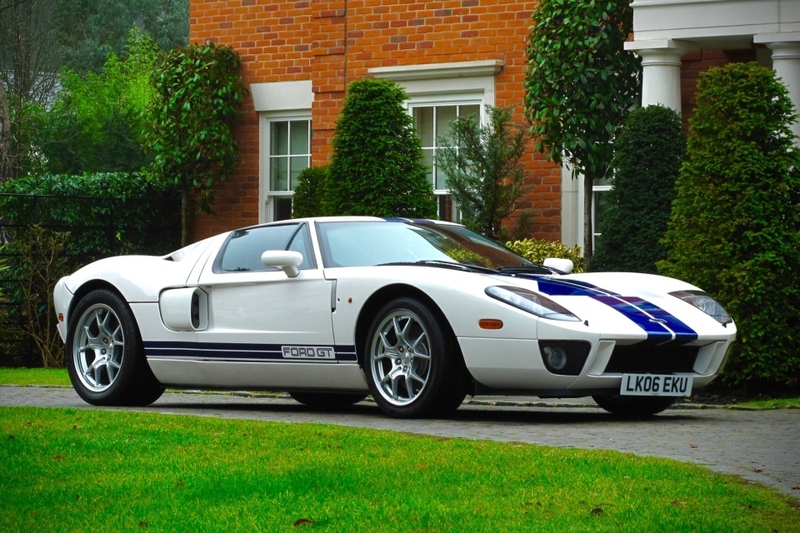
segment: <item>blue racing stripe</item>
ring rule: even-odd
[[[656,344],[660,344],[672,341],[683,344],[697,339],[697,333],[676,317],[652,303],[638,297],[623,296],[600,288],[585,282],[574,280],[561,280],[536,276],[525,276],[538,282],[539,290],[545,294],[555,296],[586,296],[605,304],[617,311],[643,329],[647,335],[647,341]]]

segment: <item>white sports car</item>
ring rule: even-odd
[[[572,262],[557,259],[538,266],[457,224],[423,220],[339,217],[290,220],[249,227],[209,238],[162,257],[124,256],[99,260],[60,280],[54,290],[59,332],[66,345],[66,362],[75,391],[88,403],[99,405],[146,405],[158,399],[165,387],[286,391],[300,403],[322,407],[355,403],[370,395],[385,413],[398,417],[443,416],[457,409],[467,395],[495,394],[549,397],[592,396],[600,406],[614,414],[636,416],[655,414],[717,377],[737,332],[733,321],[719,304],[696,287],[671,278],[631,273],[570,274]]]

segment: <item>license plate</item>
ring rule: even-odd
[[[647,374],[623,374],[620,389],[620,395],[627,396],[673,396],[677,397],[690,396],[692,391],[692,385],[693,375]]]

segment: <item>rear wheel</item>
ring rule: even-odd
[[[79,396],[87,403],[106,406],[119,405],[148,405],[160,397],[164,389],[152,373],[146,361],[134,317],[126,302],[117,293],[104,289],[98,289],[87,294],[74,309],[65,346],[67,367],[72,384]]]
[[[447,415],[458,408],[466,395],[469,376],[459,352],[457,344],[444,321],[425,304],[415,299],[403,297],[390,301],[378,313],[372,324],[367,339],[365,368],[368,382],[374,400],[383,411],[392,416],[402,418],[412,418]]]
[[[599,395],[593,397],[594,401],[603,409],[615,415],[634,418],[651,416],[659,413],[665,410],[675,403],[675,398],[659,396],[653,397],[643,397],[612,395]]]
[[[368,395],[364,394],[356,394],[318,393],[296,392],[289,392],[290,396],[296,401],[307,406],[322,409],[328,408],[333,409],[345,407],[353,405],[365,399]]]

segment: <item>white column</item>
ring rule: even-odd
[[[681,78],[680,74],[681,58],[690,48],[688,44],[666,39],[668,40],[650,40],[634,41],[625,43],[625,49],[634,52],[642,58],[643,73],[642,86],[642,106],[661,104],[681,114]]]
[[[781,79],[788,90],[790,98],[794,105],[795,113],[800,113],[800,41],[783,41],[779,42],[767,42],[767,47],[772,50],[772,58],[773,68],[777,76]],[[798,136],[795,140],[795,144],[800,146],[800,121],[796,120],[792,125],[793,132]],[[760,41],[766,36],[760,36]]]

